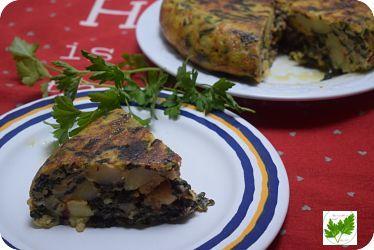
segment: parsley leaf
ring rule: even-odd
[[[85,51],[82,51],[82,55],[90,61],[93,64],[85,68],[93,73],[90,78],[92,80],[100,80],[100,84],[102,84],[108,81],[110,81],[114,82],[117,88],[121,88],[125,79],[125,75],[123,71],[116,65],[107,62],[101,57],[97,55],[91,54]]]
[[[39,72],[38,67],[38,63],[31,59],[25,58],[23,59],[18,61],[16,65],[17,70],[18,74],[22,76],[22,82],[27,85],[31,86],[37,81],[42,78],[42,76]]]
[[[72,100],[74,100],[75,99],[79,84],[81,83],[82,79],[82,71],[77,70],[77,69],[65,62],[60,61],[56,61],[52,63],[58,67],[63,69],[63,71],[58,75],[51,78],[51,79],[56,81],[57,88],[64,93],[64,95],[68,97]]]
[[[76,108],[74,106],[70,98],[63,96],[57,96],[55,99],[55,104],[53,107],[52,115],[58,124],[50,124],[55,130],[53,134],[60,144],[66,141],[70,136],[69,131],[74,125],[78,117],[82,112]]]
[[[150,125],[151,119],[151,118],[142,119],[142,118],[138,116],[133,113],[131,113],[133,118],[143,126],[147,127],[148,126]]]
[[[161,106],[165,108],[164,113],[166,115],[170,118],[174,120],[178,118],[180,114],[181,111],[180,111],[182,104],[181,98],[179,97],[177,93],[174,93],[170,95],[161,103]]]
[[[77,123],[78,127],[71,131],[70,136],[73,136],[77,134],[95,120],[112,110],[121,107],[117,92],[115,89],[110,89],[103,92],[92,93],[88,95],[91,101],[98,103],[98,107],[95,111],[83,112],[79,115],[77,119]]]
[[[339,228],[342,234],[346,234],[348,235],[352,234],[352,233],[354,229],[354,222],[355,218],[353,213],[347,217],[345,218],[343,223],[341,224],[343,225],[339,225]]]
[[[98,108],[93,111],[85,112],[81,111],[74,107],[72,100],[66,96],[59,96],[55,98],[55,104],[53,108],[52,115],[56,119],[57,124],[47,124],[55,128],[54,135],[58,140],[60,144],[65,142],[68,138],[77,134],[86,127],[93,121],[100,117],[111,110],[115,109],[120,107],[120,103],[117,92],[113,89],[109,89],[109,90],[102,92],[93,93],[89,94],[90,100],[98,103]],[[77,125],[77,127],[73,129],[74,125]]]
[[[115,89],[110,89],[103,92],[92,93],[87,96],[89,96],[91,101],[93,102],[97,102],[99,103],[98,108],[107,112],[117,108],[120,108],[121,106],[120,100],[118,95],[118,91]]]
[[[9,48],[9,50],[12,54],[14,59],[16,62],[16,66],[18,74],[21,77],[22,81],[25,85],[32,86],[37,81],[46,77],[51,77],[48,71],[41,61],[35,57],[35,53],[38,48],[38,44],[30,44],[23,40],[18,37],[15,37],[12,43]]]
[[[180,105],[177,105],[176,101],[181,102],[188,103],[196,106],[197,110],[207,114],[215,110],[223,111],[226,107],[238,111],[246,111],[255,112],[252,110],[243,108],[236,102],[232,96],[227,93],[227,90],[234,86],[234,83],[222,78],[210,87],[206,85],[204,90],[200,91],[196,83],[198,74],[196,70],[192,68],[192,71],[187,71],[186,62],[179,68],[176,76],[177,82],[173,94],[174,96],[170,97],[167,102],[161,105],[167,108],[164,113],[174,120],[175,116],[179,114]],[[171,105],[172,101],[176,105]],[[179,95],[179,99],[175,98]]]
[[[325,237],[330,238],[335,238],[339,233],[339,231],[338,224],[336,224],[330,219],[327,225],[327,228],[329,229],[325,229]]]
[[[128,100],[130,100],[140,105],[141,106],[145,105],[146,101],[145,93],[142,90],[137,84],[137,83],[131,80],[127,80],[127,85],[123,87],[122,92],[121,90],[121,95]]]
[[[141,106],[145,107],[149,107],[151,112],[151,117],[152,117],[156,118],[154,111],[159,97],[159,94],[162,88],[167,81],[168,77],[169,76],[165,73],[161,71],[155,72],[157,71],[151,71],[147,73],[146,86],[143,90],[145,101],[143,105]]]
[[[77,127],[70,132],[69,135],[71,137],[77,134],[85,128],[92,122],[99,118],[106,113],[103,111],[105,110],[97,109],[96,110],[87,112],[83,112],[78,116],[76,121]]]
[[[30,44],[18,37],[15,37],[12,43],[9,48],[9,49],[13,55],[13,56],[21,58],[32,58],[37,50],[39,46],[36,44]]]

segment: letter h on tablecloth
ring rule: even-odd
[[[140,13],[141,7],[148,3],[145,1],[131,1],[129,4],[133,6],[131,10],[127,11],[109,9],[103,8],[104,2],[105,4],[105,0],[96,0],[95,4],[91,10],[87,20],[79,22],[81,26],[84,26],[93,27],[97,27],[99,23],[97,21],[98,16],[101,14],[114,15],[123,16],[127,16],[127,17],[126,21],[118,26],[121,29],[133,29],[137,26],[135,24],[137,17]]]

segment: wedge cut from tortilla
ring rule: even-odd
[[[327,72],[336,73],[366,72],[374,68],[374,17],[370,8],[363,3],[358,1],[352,0],[340,1],[342,0],[276,0],[279,10],[286,18],[286,29],[279,45],[281,50],[290,55],[291,58],[303,65],[317,67]]]
[[[51,155],[39,170],[34,178],[30,190],[30,198],[28,202],[30,209],[30,214],[36,226],[46,228],[61,224],[70,225],[79,231],[83,231],[85,227],[109,227],[114,226],[149,225],[171,222],[189,215],[197,211],[206,211],[208,206],[213,205],[213,201],[206,198],[204,193],[196,194],[187,182],[180,178],[181,157],[159,140],[154,137],[148,128],[143,127],[120,108],[95,121],[77,135],[70,139]]]

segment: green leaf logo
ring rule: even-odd
[[[351,235],[355,228],[355,217],[353,213],[352,213],[343,220],[339,220],[336,224],[330,219],[327,225],[327,229],[324,230],[326,239],[327,238],[334,238],[334,239],[338,244],[340,242],[342,235],[346,234],[347,235]]]

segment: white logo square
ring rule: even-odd
[[[323,240],[323,245],[357,245],[357,211],[323,211],[323,230],[322,234]]]

